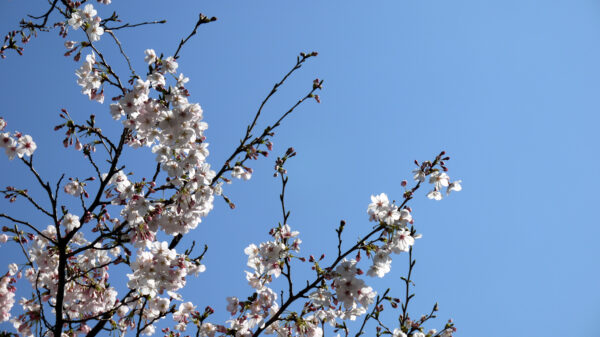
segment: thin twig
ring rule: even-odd
[[[121,29],[126,28],[132,28],[144,25],[159,24],[163,24],[167,22],[166,20],[156,20],[158,21],[153,21],[145,22],[134,24],[127,23],[120,26],[112,27],[104,27],[108,30],[112,30],[112,31]]]
[[[195,25],[194,29],[192,31],[186,38],[181,40],[175,53],[173,56],[174,59],[178,59],[179,55],[179,53],[184,44],[193,36],[197,33],[197,30],[199,26],[203,24],[212,22],[217,20],[217,18],[215,17],[208,18],[208,17],[201,13],[200,12],[198,20]]]
[[[55,241],[45,235],[33,226],[27,222],[25,221],[19,220],[3,213],[0,213],[0,218],[5,218],[14,222],[17,223],[24,225],[36,232],[36,234],[42,237],[50,242],[55,243]]]
[[[115,35],[112,30],[108,30],[108,29],[104,31],[106,32],[112,36],[116,44],[117,44],[121,54],[122,54],[126,61],[131,72],[134,77],[138,77],[135,71],[132,66],[129,58],[125,53],[120,42]]]

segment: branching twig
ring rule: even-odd
[[[262,140],[276,128],[280,125],[283,120],[299,105],[307,98],[312,96],[315,91],[322,85],[322,80],[318,86],[313,85],[313,89],[303,98],[301,99],[287,111],[272,125],[267,127],[260,136],[255,138],[250,144],[246,144],[252,137],[252,132],[261,114],[262,110],[268,101],[294,72],[302,67],[302,65],[308,58],[317,55],[314,52],[309,54],[302,53],[297,59],[296,63],[291,70],[286,73],[280,81],[275,84],[269,94],[264,98],[257,111],[251,123],[247,126],[245,136],[240,142],[240,144],[228,158],[212,180],[211,185],[214,185],[225,172],[231,169],[231,161],[239,154],[245,152],[248,146],[259,143]]]
[[[378,295],[372,311],[368,314],[365,317],[358,332],[356,333],[355,337],[358,337],[362,335],[365,327],[369,319],[374,318],[378,321],[379,321],[378,317],[376,317],[376,313],[380,312],[379,311],[379,307],[384,300],[385,300],[388,293],[389,293],[390,289],[388,288],[384,293],[384,294],[380,296]],[[386,328],[388,331],[390,330]]]
[[[58,2],[58,0],[54,0],[51,5],[51,6],[48,11],[44,14],[40,16],[35,17],[37,16],[28,15],[29,17],[37,20],[43,18],[43,22],[41,24],[37,24],[33,25],[33,27],[38,28],[45,28],[47,22],[50,15],[54,9],[55,9]]]
[[[282,226],[285,226],[290,215],[290,211],[286,211],[285,200],[285,194],[286,186],[289,178],[282,173],[281,175],[282,189],[280,196],[280,200],[282,212],[282,217],[283,221]],[[288,287],[289,297],[294,296],[293,291],[293,284],[291,276],[291,268],[289,258],[285,259],[286,272],[284,273],[282,272],[286,278],[288,282]],[[286,244],[288,239],[284,239]]]

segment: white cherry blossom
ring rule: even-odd
[[[448,185],[446,194],[448,195],[453,191],[457,191],[457,192],[462,190],[462,185],[461,187],[462,180],[459,180],[452,182]]]
[[[155,49],[146,49],[144,53],[145,53],[146,57],[145,55],[144,62],[145,62],[150,65],[151,64],[155,63],[157,60],[158,59],[154,50]]]

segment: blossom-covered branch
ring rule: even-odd
[[[20,336],[95,336],[103,332],[121,334],[154,335],[159,322],[171,317],[175,327],[161,330],[165,335],[176,337],[191,325],[196,326],[196,336],[258,336],[264,333],[282,336],[323,336],[326,325],[349,336],[349,322],[365,316],[355,336],[363,334],[369,322],[376,322],[376,334],[421,337],[424,323],[435,316],[437,306],[420,320],[410,319],[408,307],[412,295],[413,245],[420,236],[413,225],[412,210],[407,204],[427,181],[432,187],[426,197],[440,201],[445,194],[461,189],[460,180],[451,182],[445,165],[449,159],[443,151],[431,161],[417,163],[411,188],[405,180],[399,201],[390,200],[386,194],[373,195],[366,211],[373,224],[355,243],[344,245],[345,220],[336,228],[337,242],[333,242],[334,259],[326,260],[325,254],[301,255],[300,233],[292,229],[285,195],[289,177],[284,164],[297,153],[291,148],[275,161],[275,176],[281,179],[281,222],[269,231],[270,240],[259,244],[250,244],[244,251],[248,257],[246,278],[253,290],[246,300],[232,296],[227,298],[230,321],[210,323],[214,309],[196,310],[195,298],[185,299],[180,293],[189,278],[205,271],[203,260],[207,247],[198,255],[193,255],[195,242],[187,249],[179,249],[180,240],[198,227],[213,209],[215,196],[220,196],[234,209],[234,204],[225,194],[227,185],[235,179],[250,180],[254,171],[247,162],[267,156],[272,149],[275,131],[303,102],[320,100],[317,91],[322,89],[323,80],[315,79],[304,95],[261,131],[256,131],[262,110],[282,85],[317,52],[301,53],[292,67],[264,98],[239,143],[224,163],[215,171],[207,160],[209,153],[204,112],[199,103],[190,101],[191,94],[185,86],[190,79],[180,72],[178,61],[184,46],[202,25],[217,20],[200,14],[192,32],[180,41],[172,57],[149,48],[142,52],[148,71],[139,76],[114,31],[164,22],[159,21],[109,26],[121,20],[115,12],[103,20],[90,0],[51,2],[43,15],[31,18],[40,22],[21,23],[22,32],[10,32],[0,53],[9,48],[22,52],[15,39],[20,33],[24,44],[29,38],[22,29],[29,29],[30,35],[49,28],[50,17],[55,14],[61,19],[54,25],[65,38],[69,29],[82,31],[79,41],[66,41],[67,55],[81,64],[75,71],[75,79],[83,94],[93,103],[103,104],[106,96],[113,102],[105,109],[119,129],[115,138],[104,132],[93,114],[83,123],[78,115],[61,108],[60,123],[53,129],[64,132],[63,146],[82,153],[92,174],[71,177],[67,171],[55,182],[48,181],[34,164],[34,153],[38,147],[32,136],[11,130],[6,121],[0,117],[0,146],[10,160],[17,158],[31,175],[32,185],[43,192],[43,200],[34,199],[28,188],[9,186],[0,191],[8,202],[24,201],[51,222],[44,227],[22,215],[0,213],[0,222],[7,224],[0,235],[0,244],[15,244],[25,261],[10,263],[8,272],[0,278],[0,322],[10,321]],[[384,277],[391,269],[392,255],[408,253],[409,267],[404,300],[390,297],[388,289],[379,296],[364,277]],[[127,173],[127,148],[154,153],[151,176],[140,178]],[[97,43],[107,32],[111,37],[131,74],[124,76],[118,72],[110,57]],[[386,302],[394,309],[401,303],[399,326],[383,323],[379,316]],[[13,309],[16,286],[32,289],[31,295],[19,302],[20,310]],[[295,269],[309,266],[315,275],[304,283],[295,283],[298,274]],[[427,336],[450,336],[455,330],[450,321],[441,332],[428,332]],[[285,280],[278,297],[276,280],[282,275]],[[58,204],[63,195],[74,199],[66,205]],[[117,268],[127,268],[127,275],[110,273]],[[128,290],[119,292],[115,283],[126,284]],[[158,238],[172,236],[170,242]],[[107,6],[111,0],[98,0]]]

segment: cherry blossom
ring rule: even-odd
[[[145,62],[150,65],[156,62],[158,59],[154,50],[155,49],[146,49],[145,52],[146,57],[145,55],[144,62]]]
[[[458,180],[450,183],[449,184],[447,188],[447,195],[448,195],[453,191],[457,191],[457,192],[462,190],[462,185],[461,187],[462,180]]]
[[[393,335],[391,336],[396,337],[407,337],[407,336],[401,329],[397,328],[395,330],[394,328]]]
[[[441,195],[440,191],[433,189],[435,190],[430,191],[427,195],[427,196],[429,199],[438,200],[438,201],[442,199],[442,193]]]
[[[80,227],[79,217],[75,215],[69,213],[64,216],[62,223],[65,226],[66,232],[70,232],[76,228]]]
[[[443,186],[444,187],[447,187],[449,184],[449,179],[448,175],[444,172],[435,171],[430,175],[429,182],[433,184],[437,190],[441,190]]]
[[[84,191],[83,187],[81,182],[74,180],[65,185],[64,188],[65,193],[66,193],[75,197],[79,197]]]

